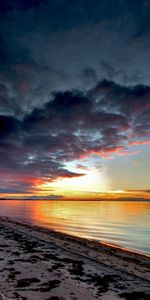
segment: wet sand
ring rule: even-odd
[[[31,300],[91,300],[95,299],[110,300],[124,299],[129,300],[150,300],[150,257],[127,251],[109,245],[70,236],[37,226],[33,226],[3,217],[0,217],[0,300],[10,300],[14,299]]]

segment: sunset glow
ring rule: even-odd
[[[95,169],[91,169],[93,170],[86,171],[86,174],[78,178],[73,178],[67,179],[69,178],[58,180],[54,181],[56,182],[50,183],[46,183],[40,186],[41,189],[46,189],[50,188],[51,189],[52,187],[61,193],[65,194],[66,195],[73,195],[75,191],[76,192],[83,192],[81,193],[88,192],[107,192],[108,190],[108,185],[107,180],[102,172],[99,172]]]

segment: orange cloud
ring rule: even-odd
[[[129,142],[129,145],[132,146],[141,145],[145,145],[150,144],[150,139],[146,140],[140,141]]]

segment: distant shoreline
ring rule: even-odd
[[[40,199],[16,199],[10,198],[12,199],[0,199],[0,201],[50,201],[69,202],[77,201],[79,202],[83,201],[81,202],[93,202],[91,201],[98,202],[142,202],[140,203],[145,202],[150,202],[150,200],[144,199],[134,199],[136,200],[132,199],[131,200],[129,199],[70,199],[72,200],[66,199],[42,199],[44,198]]]

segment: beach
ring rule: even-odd
[[[74,237],[45,228],[31,225],[5,217],[0,217],[0,299],[5,300],[17,299],[28,300],[90,300],[99,299],[106,300],[129,299],[141,300],[150,299],[150,257],[110,245],[76,237]]]

